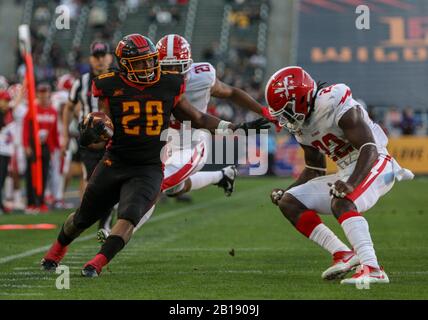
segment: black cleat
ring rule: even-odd
[[[97,273],[96,268],[91,265],[86,265],[81,271],[81,275],[84,277],[92,278],[94,277],[98,277],[99,274]]]
[[[216,185],[224,189],[225,195],[229,197],[233,192],[234,190],[235,180],[237,175],[237,171],[236,167],[234,165],[230,166],[229,166],[222,169],[223,177]]]
[[[41,262],[41,270],[52,272],[54,272],[58,266],[58,263],[52,260],[47,259],[43,258]]]

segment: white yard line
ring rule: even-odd
[[[14,255],[8,256],[1,258],[0,259],[0,264],[4,264],[12,261],[24,258],[40,253],[47,251],[51,246],[52,245],[47,245],[45,246],[44,246],[33,249]],[[80,242],[95,238],[95,234],[90,234],[92,235],[87,235],[77,239],[73,242]]]
[[[0,292],[0,295],[7,296],[44,296],[44,293],[12,293]]]
[[[249,194],[257,192],[266,187],[260,187],[247,190],[247,192],[241,194],[230,198],[214,199],[210,201],[200,203],[169,211],[157,216],[152,217],[147,223],[152,223],[172,218],[181,214],[186,213],[192,210],[204,209],[212,206],[220,202],[229,201],[234,202],[242,198],[247,198]],[[17,254],[0,258],[0,264],[4,264],[12,261],[17,260],[31,256],[35,254],[41,253],[47,251],[51,245],[46,245]],[[74,243],[86,241],[94,238],[96,236],[92,234],[81,237],[75,240]]]

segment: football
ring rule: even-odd
[[[103,112],[91,112],[85,117],[84,122],[86,125],[88,122],[90,117],[93,117],[93,121],[92,126],[96,125],[99,122],[103,122],[105,125],[105,134],[101,134],[101,138],[103,141],[107,141],[112,138],[114,131],[114,126],[112,120]]]

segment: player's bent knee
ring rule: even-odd
[[[281,211],[285,217],[293,223],[296,223],[301,212],[302,212],[308,209],[299,201],[292,195],[286,192],[282,198],[278,201],[278,205]]]
[[[345,198],[333,198],[331,204],[331,208],[334,215],[337,219],[344,213],[351,211],[357,211],[357,209],[355,205],[352,201]]]

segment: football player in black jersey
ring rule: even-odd
[[[194,128],[204,128],[209,130],[224,129],[263,129],[268,127],[268,120],[260,119],[247,123],[233,124],[200,112],[189,103],[183,94],[185,87],[183,76],[176,74],[161,74],[158,51],[149,38],[136,34],[126,36],[118,43],[115,54],[121,71],[106,73],[93,80],[93,94],[99,97],[99,109],[109,115],[114,125],[114,134],[107,147],[104,157],[98,164],[88,184],[79,208],[67,218],[55,242],[42,260],[42,269],[54,271],[66,253],[68,245],[95,222],[108,213],[113,206],[119,202],[118,219],[111,232],[96,256],[83,266],[82,275],[86,277],[98,276],[104,267],[125,245],[130,239],[136,225],[157,199],[163,178],[163,168],[161,158],[161,151],[166,142],[160,140],[161,132],[168,127],[171,114],[181,121],[190,120]],[[81,144],[85,145],[96,142],[106,129],[101,121],[94,126],[83,124],[81,130]]]

